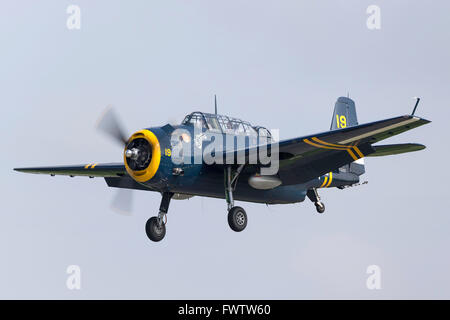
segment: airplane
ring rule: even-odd
[[[217,114],[217,101],[215,107],[215,113],[193,112],[187,115],[180,125],[169,124],[142,129],[126,137],[113,109],[108,109],[98,123],[98,129],[112,137],[124,147],[122,163],[91,163],[79,165],[46,167],[16,168],[14,170],[27,173],[56,175],[98,177],[104,178],[109,187],[124,189],[134,189],[158,192],[162,195],[158,215],[148,219],[145,228],[148,239],[157,242],[165,238],[167,215],[171,200],[182,200],[197,196],[226,199],[229,225],[233,231],[240,232],[246,228],[248,220],[245,210],[239,206],[235,206],[235,200],[270,205],[302,202],[307,198],[313,202],[319,214],[326,210],[317,191],[322,188],[344,188],[359,185],[361,176],[365,173],[364,158],[401,154],[425,149],[424,145],[415,143],[378,145],[377,142],[432,122],[414,115],[420,100],[418,97],[412,114],[358,125],[355,102],[348,97],[339,97],[335,104],[330,131],[279,141],[272,136],[272,132],[263,126],[253,126],[248,122],[239,119]],[[197,160],[194,148],[204,152],[213,141],[221,138],[235,141],[243,137],[244,144],[239,145],[233,144],[231,148],[222,141],[211,153],[216,161],[207,163],[205,159]],[[263,161],[262,150],[271,157],[269,163]],[[271,163],[276,163],[275,171],[269,174]],[[178,158],[175,162],[175,149],[178,149]],[[216,138],[208,141],[208,134]],[[180,145],[189,146],[184,149]]]

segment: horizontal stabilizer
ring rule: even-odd
[[[410,143],[406,143],[408,144],[398,144],[386,145],[372,146],[375,150],[375,152],[368,155],[368,157],[386,156],[399,154],[411,152],[422,150],[426,148],[424,145],[420,144]]]

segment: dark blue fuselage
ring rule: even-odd
[[[184,158],[183,163],[175,164],[172,156],[173,140],[171,143],[171,135],[174,130],[181,129],[188,131],[194,140],[194,128],[191,126],[180,125],[176,126],[166,125],[166,126],[146,129],[154,133],[157,137],[159,141],[161,150],[161,161],[157,172],[153,178],[142,184],[155,191],[163,192],[167,191],[187,195],[193,195],[220,198],[225,198],[224,175],[224,165],[208,165],[203,162],[199,163],[194,163],[194,157],[193,152],[188,156]],[[249,178],[256,173],[255,166],[245,166],[238,179],[233,195],[235,200],[271,204],[281,204],[301,202],[305,200],[307,190],[311,188],[319,188],[323,183],[324,177],[318,177],[306,183],[293,185],[281,185],[275,188],[268,190],[261,190],[251,187],[248,182]],[[174,175],[173,173],[175,168],[182,170],[183,175]],[[335,186],[338,181],[338,173],[335,173],[335,183],[328,186]],[[209,141],[204,141],[202,147],[203,149]]]

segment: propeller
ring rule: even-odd
[[[106,135],[110,137],[114,140],[121,144],[122,146],[126,144],[128,137],[125,133],[121,124],[114,110],[113,106],[109,105],[102,114],[97,122],[96,126],[98,130],[102,132]]]
[[[125,132],[121,123],[121,122],[117,116],[113,106],[108,105],[98,120],[96,126],[97,130],[98,130],[118,143],[123,147],[124,147],[128,140],[128,137]],[[120,183],[116,193],[111,202],[111,209],[116,212],[120,214],[130,216],[132,212],[133,202],[133,190],[131,189],[120,188]]]
[[[113,211],[117,213],[123,215],[130,216],[132,215],[133,203],[133,191],[132,189],[128,189],[118,188],[117,192],[116,193],[111,202],[110,206]]]

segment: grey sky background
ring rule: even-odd
[[[448,158],[450,66],[449,1],[335,1],[72,1],[3,1],[0,6],[1,66],[0,76],[2,121],[0,248],[0,298],[59,298],[66,299],[117,298],[305,299],[315,298],[450,298],[448,186],[450,175],[445,163]],[[199,197],[171,203],[165,240],[152,244],[143,232],[146,220],[157,213],[161,195],[137,190],[133,216],[116,215],[109,207],[116,190],[108,188],[102,179],[73,178],[26,175],[12,171],[12,167],[122,161],[122,149],[97,132],[94,124],[107,104],[115,105],[130,133],[140,128],[161,125],[195,110],[213,111],[213,95],[218,94],[219,112],[272,128],[279,128],[282,139],[328,130],[336,98],[348,92],[355,101],[360,124],[412,112],[413,96],[423,97],[417,114],[434,122],[382,143],[417,142],[427,145],[425,152],[366,160],[368,185],[342,190],[333,189],[320,191],[328,211],[319,216],[310,202],[275,207],[241,202],[249,217],[248,229],[241,233],[231,232],[226,221],[226,201]],[[66,288],[66,268],[73,263],[82,267],[82,290],[72,292]],[[382,290],[366,289],[366,267],[373,264],[382,267]],[[66,7],[72,3],[81,6],[81,30],[69,31],[66,27]],[[366,29],[366,8],[373,3],[381,7],[381,30]]]

